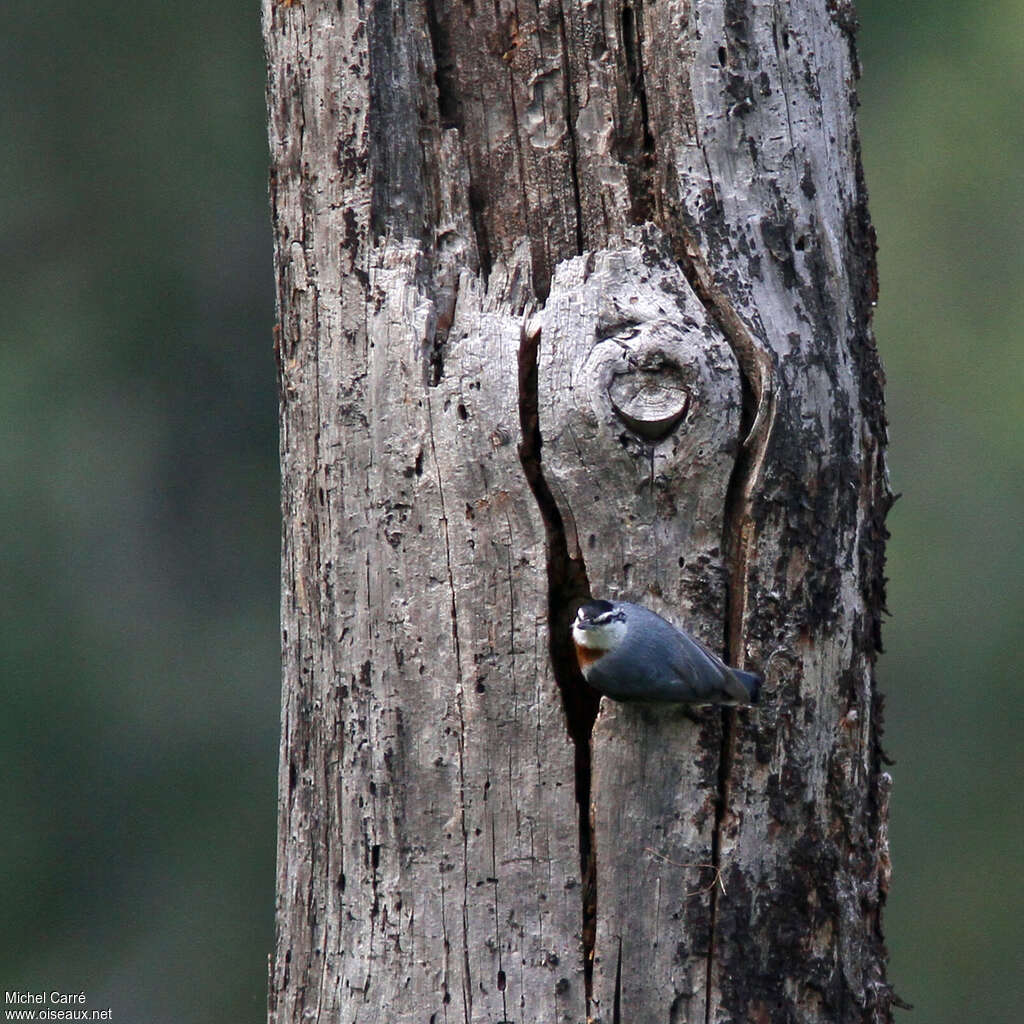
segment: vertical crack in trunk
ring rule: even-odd
[[[459,802],[463,860],[462,938],[463,966],[463,978],[462,982],[464,1015],[468,1024],[472,1017],[473,988],[471,978],[468,908],[469,904],[468,847],[468,827],[466,819],[465,750],[466,727],[463,698],[464,690],[464,678],[458,622],[457,594],[452,566],[450,537],[443,481],[437,457],[431,402],[428,394],[426,405],[430,446],[441,508],[441,517],[450,599],[450,614],[453,649],[456,664],[457,690],[457,706],[459,721],[458,750],[459,760]]]
[[[460,99],[462,84],[459,80],[458,68],[443,14],[439,14],[439,0],[426,0],[425,7],[426,23],[434,64],[434,77],[437,90],[437,114],[441,129],[457,129],[460,139],[465,137],[465,120]],[[466,199],[471,227],[474,233],[482,280],[486,288],[493,262],[488,226],[485,214],[485,199],[480,186],[476,181],[474,163],[467,151],[465,159],[469,185]]]
[[[620,935],[618,939],[618,946],[616,963],[614,995],[613,1001],[612,1024],[621,1024],[621,980],[622,958],[622,936]]]
[[[437,108],[441,129],[456,128],[461,131],[463,127],[462,115],[459,102],[459,88],[457,71],[447,34],[443,29],[443,22],[438,18],[437,0],[426,0],[425,7],[426,25],[429,36],[434,63],[434,76],[437,89]]]
[[[651,123],[648,95],[646,85],[643,48],[644,42],[643,7],[642,0],[624,3],[620,15],[621,40],[629,95],[635,103],[639,122],[629,118],[630,128],[619,140],[620,155],[626,165],[631,204],[631,217],[634,223],[639,224],[649,221],[664,225],[661,194],[656,182],[656,145]]]
[[[567,31],[564,6],[560,2],[558,11],[561,52],[561,67],[564,86],[565,102],[564,110],[569,148],[568,160],[576,219],[575,236],[577,255],[582,255],[584,248],[584,229],[578,165],[579,159],[579,151],[575,124],[578,105],[575,93],[575,82],[571,72]]]
[[[526,479],[540,511],[545,530],[548,595],[549,654],[564,709],[568,734],[574,746],[575,797],[578,807],[580,869],[582,886],[582,947],[585,989],[588,1017],[592,991],[593,960],[596,934],[597,887],[593,821],[591,814],[591,736],[599,705],[599,697],[586,686],[577,664],[571,638],[571,614],[576,605],[590,597],[590,586],[581,552],[571,552],[565,522],[541,466],[542,439],[539,424],[538,391],[538,354],[541,329],[523,329],[518,357],[519,375],[519,411],[522,439],[517,451]]]
[[[497,952],[498,965],[497,978],[497,987],[501,994],[503,1020],[508,1020],[508,1011],[506,991],[506,976],[503,965],[499,905],[499,884],[497,862],[495,815],[492,811],[491,820],[491,875],[493,887],[495,934],[495,944]]]
[[[743,669],[745,658],[743,635],[748,601],[750,548],[754,533],[752,510],[754,493],[764,461],[775,412],[775,393],[770,355],[757,343],[731,303],[717,285],[692,238],[684,233],[681,263],[691,287],[728,342],[740,367],[742,399],[738,452],[727,487],[723,529],[723,547],[728,573],[724,643],[730,664]],[[723,834],[731,796],[731,780],[737,737],[737,710],[726,708],[722,709],[722,729],[711,857],[716,879],[721,877],[721,851]],[[717,883],[711,890],[710,931],[706,976],[705,1024],[711,1024],[712,989],[721,888]]]

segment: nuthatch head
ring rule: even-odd
[[[751,704],[757,701],[761,678],[755,674],[732,668],[681,629],[644,607],[626,602],[590,600],[579,607],[572,629],[579,666],[586,681],[598,691],[614,699],[709,704]]]

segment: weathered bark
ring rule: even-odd
[[[278,298],[283,510],[282,626],[283,688],[277,937],[270,982],[270,1020],[531,1022],[888,1021],[890,1005],[879,916],[889,877],[878,699],[872,678],[881,610],[886,487],[881,375],[870,330],[875,261],[854,122],[856,62],[848,4],[747,4],[743,0],[497,3],[264,1]],[[754,710],[679,712],[601,702],[585,687],[571,657],[567,624],[576,602],[589,594],[640,601],[684,625],[733,661],[766,673],[762,704]]]

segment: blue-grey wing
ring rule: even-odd
[[[675,655],[670,662],[671,670],[687,688],[693,690],[693,696],[688,698],[692,700],[711,699],[720,699],[730,691],[730,677],[728,671],[722,662],[695,639],[680,633],[675,649]]]
[[[697,701],[747,700],[746,693],[742,685],[736,681],[724,663],[701,643],[649,610],[638,606],[645,619],[645,632],[657,639],[657,649],[653,656],[653,664],[657,666],[658,678],[654,688],[664,693],[665,699]]]

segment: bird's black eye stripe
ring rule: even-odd
[[[581,624],[585,623],[594,626],[604,625],[614,621],[624,621],[625,616],[622,610],[614,607],[610,602],[599,600],[586,602],[579,607],[577,614],[577,619]]]

